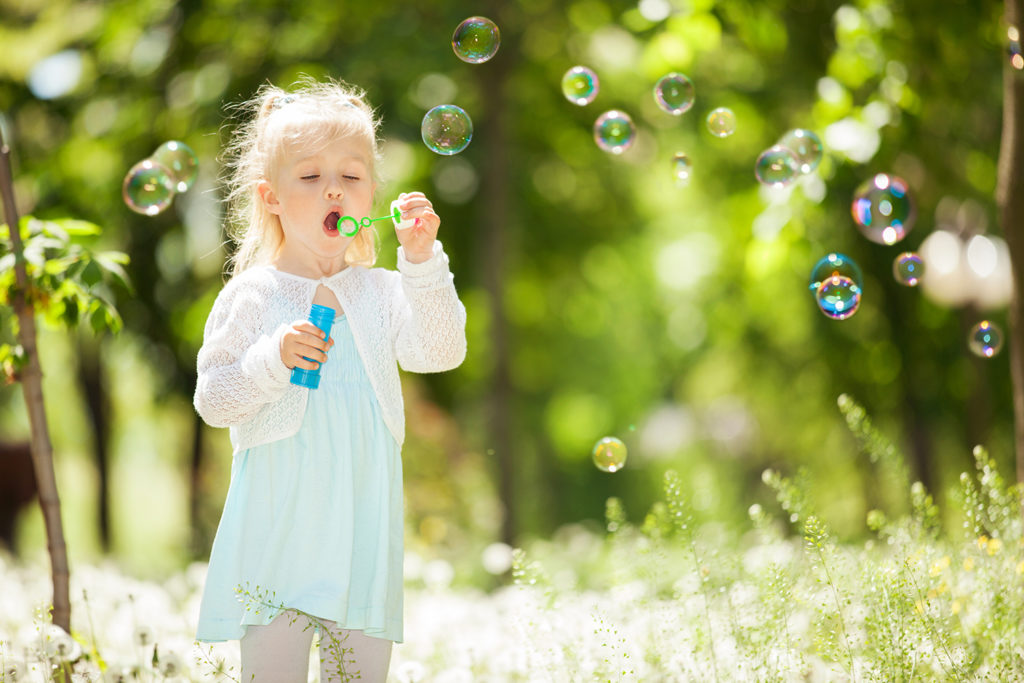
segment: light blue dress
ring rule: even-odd
[[[311,391],[301,429],[294,436],[235,453],[223,514],[213,543],[196,636],[201,642],[241,639],[248,624],[267,625],[279,611],[265,606],[257,612],[251,600],[249,611],[237,591],[240,586],[274,604],[298,609],[345,628],[401,643],[402,637],[403,504],[400,447],[383,421],[379,405],[356,348],[345,316],[338,318],[331,329],[335,344],[321,368],[320,388]]]

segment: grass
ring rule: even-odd
[[[508,584],[491,592],[408,576],[405,643],[394,648],[390,681],[997,681],[1024,680],[1024,542],[1020,489],[1005,482],[983,448],[974,450],[975,469],[962,475],[955,495],[964,523],[962,530],[943,530],[935,500],[919,483],[906,481],[907,513],[892,518],[880,509],[866,515],[871,535],[864,543],[841,543],[812,507],[809,481],[803,473],[764,472],[763,481],[775,495],[777,507],[750,506],[748,527],[736,529],[712,522],[695,525],[685,481],[667,472],[662,500],[654,502],[642,520],[628,520],[619,501],[609,498],[602,534],[575,524],[515,552]],[[46,571],[6,560],[0,570],[0,681],[57,680],[71,672],[76,680],[167,681],[237,679],[237,645],[199,646],[191,640],[206,566],[196,565],[162,585],[133,580],[112,566],[78,567],[73,577],[75,627],[69,636],[49,625],[41,608],[49,593]],[[907,476],[901,454],[873,426],[857,403],[843,396],[839,406],[872,463],[887,463],[887,472]]]

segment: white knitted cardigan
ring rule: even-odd
[[[205,326],[204,341],[197,358],[198,377],[193,405],[209,426],[230,427],[230,438],[236,452],[293,435],[299,430],[310,390],[290,383],[290,372],[279,355],[282,335],[295,320],[307,318],[317,286],[326,285],[337,297],[347,317],[356,346],[377,397],[385,423],[400,446],[404,440],[404,411],[398,368],[421,373],[446,371],[460,365],[466,354],[465,309],[458,298],[441,243],[435,240],[432,258],[417,265],[406,260],[402,247],[398,247],[398,271],[350,266],[332,276],[318,280],[285,273],[270,266],[251,267],[229,281],[217,297]]]

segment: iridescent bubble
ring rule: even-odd
[[[731,109],[723,107],[719,107],[710,112],[706,118],[706,124],[709,131],[717,137],[722,138],[727,137],[735,132],[736,126],[736,118]]]
[[[824,281],[833,276],[841,276],[849,279],[861,289],[863,281],[863,275],[861,270],[854,260],[844,254],[836,253],[829,253],[815,264],[810,276],[809,290],[816,293]]]
[[[850,278],[839,275],[833,275],[822,282],[816,293],[816,299],[819,309],[828,317],[835,320],[843,320],[853,315],[858,309],[861,298],[861,288]]]
[[[179,141],[168,141],[159,146],[150,158],[167,168],[170,172],[176,187],[176,191],[180,193],[186,191],[193,186],[198,175],[198,158],[192,149],[184,143]]]
[[[602,150],[615,154],[620,154],[632,145],[636,137],[636,129],[629,115],[619,110],[610,110],[600,115],[594,123],[594,137],[597,144]]]
[[[693,105],[695,97],[693,83],[685,75],[673,72],[666,75],[659,79],[654,88],[654,98],[658,106],[666,112],[675,115],[679,115],[689,110]]]
[[[917,286],[924,274],[925,267],[922,259],[916,252],[904,252],[896,257],[893,263],[893,271],[895,280],[900,284],[911,287]]]
[[[990,321],[984,320],[975,325],[970,332],[968,338],[968,344],[970,349],[975,355],[986,358],[990,358],[998,354],[1003,346],[1004,338],[1002,331],[998,326]]]
[[[143,215],[153,216],[159,214],[170,205],[175,194],[175,183],[169,170],[164,166],[149,159],[145,159],[132,167],[125,176],[122,187],[123,202],[132,210]]]
[[[1024,69],[1024,55],[1022,51],[1020,39],[1020,32],[1018,27],[1010,25],[1007,29],[1007,51],[1010,61],[1012,67],[1018,70]]]
[[[916,218],[916,211],[906,182],[898,177],[885,174],[878,174],[858,187],[851,205],[851,213],[859,229],[864,236],[875,243],[890,245],[902,240],[912,229]]]
[[[452,155],[463,151],[471,141],[473,132],[472,122],[464,110],[454,104],[437,105],[427,112],[423,119],[421,127],[421,135],[424,142],[429,149],[441,155]]]
[[[755,175],[759,182],[766,185],[779,186],[786,186],[799,176],[799,164],[792,150],[780,145],[775,145],[762,152],[755,163]]]
[[[494,56],[500,47],[500,32],[495,23],[489,19],[479,16],[473,16],[460,23],[453,33],[452,46],[457,57],[463,61],[474,64],[486,62]]]
[[[613,473],[623,468],[627,458],[627,449],[624,443],[620,440],[614,437],[609,436],[601,439],[597,442],[592,451],[592,457],[596,466],[603,471]]]
[[[561,83],[563,95],[571,102],[580,106],[588,105],[595,99],[599,91],[599,80],[597,74],[589,68],[584,66],[574,66],[565,73]]]
[[[690,159],[685,153],[679,152],[674,155],[672,163],[677,185],[684,186],[689,184],[691,175],[692,167]]]
[[[797,161],[800,173],[807,174],[816,169],[823,157],[823,146],[819,137],[812,131],[805,129],[795,129],[787,132],[777,143],[792,150]]]

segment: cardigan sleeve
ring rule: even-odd
[[[448,264],[448,260],[440,241],[435,240],[432,257],[422,263],[415,264],[407,261],[402,247],[398,248],[397,268],[401,274],[400,286],[394,289],[392,303],[392,326],[395,331],[395,354],[402,369],[418,373],[441,372],[460,366],[466,355],[466,311],[457,294]]]
[[[205,326],[203,343],[197,358],[197,381],[193,404],[201,417],[210,425],[216,427],[234,426],[248,421],[266,404],[280,397],[289,387],[290,372],[280,358],[280,342],[289,325],[283,324],[268,332],[263,329],[263,317],[267,309],[266,297],[251,283],[233,281],[228,283],[217,298]]]

